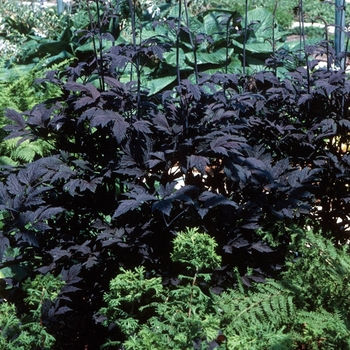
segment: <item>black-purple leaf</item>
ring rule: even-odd
[[[201,96],[201,92],[198,85],[197,84],[193,84],[188,80],[187,79],[183,81],[183,82],[185,86],[191,94],[195,100],[199,101]]]
[[[241,227],[245,229],[252,230],[256,230],[261,227],[258,222],[254,221],[251,221],[247,223],[244,223]]]
[[[2,261],[3,257],[4,254],[7,248],[8,246],[9,248],[10,243],[8,238],[4,236],[2,231],[0,231],[0,262]]]
[[[229,205],[237,208],[237,203],[234,202],[223,195],[221,194],[214,193],[209,191],[204,191],[198,198],[198,200],[204,202],[205,207],[208,208],[212,208],[218,205]]]
[[[66,191],[67,189],[69,193],[72,197],[73,196],[79,192],[83,192],[87,190],[94,193],[97,189],[97,185],[101,183],[102,182],[102,178],[96,178],[90,181],[79,179],[73,179],[67,182],[65,186],[64,187]]]
[[[147,121],[141,120],[133,123],[133,127],[134,127],[136,131],[147,134],[151,133],[150,127],[151,125],[151,123]]]
[[[94,102],[100,95],[100,94],[96,87],[90,83],[88,83],[85,85],[74,82],[67,82],[64,86],[64,88],[70,91],[75,91],[86,92],[90,94]]]
[[[35,220],[41,220],[41,221],[49,219],[58,214],[63,212],[64,210],[64,208],[60,207],[40,207],[34,212]]]
[[[69,270],[62,269],[61,274],[63,282],[64,281],[68,284],[74,284],[82,280],[82,278],[78,276],[80,272],[82,267],[81,264],[75,264],[68,269]]]
[[[90,105],[94,103],[95,101],[94,99],[88,96],[84,96],[86,97],[81,97],[76,101],[73,104],[76,110],[77,110]]]
[[[33,233],[27,231],[25,232],[18,232],[16,235],[16,239],[20,242],[25,242],[32,246],[39,247],[39,242],[37,238]]]
[[[10,174],[7,179],[7,184],[8,192],[15,195],[22,195],[24,191],[24,186],[20,184],[16,175],[14,174]]]
[[[53,261],[57,261],[62,258],[65,257],[70,257],[71,255],[71,253],[67,250],[60,247],[56,247],[56,248],[50,250],[49,253],[52,256],[53,260]]]
[[[350,130],[350,121],[346,119],[343,119],[339,120],[339,125],[342,126],[343,126]]]
[[[304,93],[306,94],[302,94],[299,98],[298,101],[298,105],[301,105],[311,100],[312,99],[312,95],[310,94]]]
[[[114,218],[118,217],[131,210],[134,210],[140,207],[143,203],[149,201],[154,200],[157,198],[155,196],[145,193],[146,192],[140,193],[135,193],[135,192],[128,193],[128,196],[133,197],[135,199],[131,199],[121,200],[119,205],[113,216],[113,218]]]
[[[241,154],[239,150],[240,150],[241,140],[237,140],[232,137],[234,136],[229,135],[226,135],[218,137],[211,142],[210,141],[210,146],[212,150],[216,153],[222,154],[228,156],[228,151],[233,152],[239,154]]]
[[[173,181],[174,182],[168,183],[165,186],[161,185],[159,187],[158,192],[161,198],[164,198],[173,194],[175,186],[176,186],[177,182]]]
[[[256,242],[251,245],[251,248],[263,253],[269,253],[274,251],[274,250],[270,248],[267,244],[261,241],[257,242]]]
[[[0,206],[1,204],[3,205],[7,203],[9,199],[9,196],[4,183],[0,182]]]
[[[91,127],[99,127],[97,126],[105,127],[110,121],[113,125],[113,133],[119,143],[122,141],[125,136],[126,131],[129,124],[127,123],[121,115],[116,112],[109,110],[100,110],[98,114],[99,115],[94,116],[91,121],[90,123]]]
[[[116,218],[131,210],[133,210],[137,208],[139,208],[140,204],[139,202],[133,199],[128,199],[130,200],[121,200],[119,205],[113,216],[113,218]]]
[[[171,198],[167,198],[156,202],[152,205],[152,212],[156,210],[167,216],[170,216],[171,211],[173,207],[173,199]]]
[[[62,315],[68,312],[73,311],[73,309],[72,309],[67,306],[63,306],[61,307],[56,311],[54,313],[55,316],[60,315]],[[66,289],[65,292],[67,292]]]
[[[197,169],[203,176],[205,173],[206,168],[209,163],[209,159],[206,157],[194,155],[191,155],[189,158],[189,167]]]
[[[120,81],[116,79],[111,77],[105,76],[104,79],[105,83],[109,84],[112,88],[113,87],[120,89],[124,89],[124,87]]]
[[[81,253],[79,254],[86,255],[91,254],[91,247],[90,249],[89,245],[91,242],[91,240],[87,240],[83,243],[84,244],[74,245],[69,248],[69,251],[75,251],[77,253]]]
[[[165,116],[163,114],[159,113],[153,118],[153,120],[154,124],[157,129],[161,131],[165,131],[167,134],[171,135],[172,133],[172,131]]]
[[[26,126],[26,124],[25,119],[24,119],[22,114],[12,109],[8,109],[10,108],[6,109],[5,110],[5,116],[9,119],[16,123],[16,125],[20,128],[25,128]],[[6,128],[5,126],[5,130],[7,130]]]

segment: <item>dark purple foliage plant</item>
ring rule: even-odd
[[[305,67],[298,67],[281,79],[268,69],[249,75],[217,72],[213,74],[197,72],[197,81],[182,76],[174,88],[150,95],[138,81],[121,82],[117,75],[131,62],[137,71],[145,57],[160,56],[167,49],[155,40],[144,46],[136,43],[116,45],[84,62],[80,62],[63,72],[49,72],[44,80],[62,88],[63,96],[35,106],[31,111],[20,113],[9,109],[6,113],[10,123],[6,128],[9,138],[19,137],[19,142],[26,140],[44,140],[52,146],[52,154],[19,167],[2,167],[0,171],[0,266],[20,270],[27,276],[50,273],[61,277],[66,283],[56,301],[46,307],[43,319],[49,330],[56,338],[57,348],[94,349],[104,342],[108,332],[113,332],[102,327],[96,315],[109,282],[120,267],[127,268],[143,265],[147,271],[162,277],[165,284],[175,283],[173,277],[179,274],[179,267],[170,260],[171,242],[178,232],[196,226],[216,239],[223,266],[213,272],[210,287],[224,288],[232,285],[232,270],[238,268],[243,277],[249,267],[253,273],[243,279],[245,283],[266,275],[275,276],[283,264],[290,237],[288,227],[292,225],[311,226],[339,241],[347,239],[350,163],[348,152],[350,125],[348,114],[349,83],[344,70],[316,69],[316,62],[310,60]],[[20,306],[21,278],[6,279],[8,289],[2,294]],[[97,85],[90,80],[91,76],[99,77]],[[11,249],[16,249],[16,254],[8,254]]]

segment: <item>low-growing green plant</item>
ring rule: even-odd
[[[45,326],[45,318],[50,305],[58,296],[60,291],[65,284],[60,278],[55,277],[50,274],[45,275],[38,275],[33,279],[27,278],[23,284],[22,289],[26,296],[24,300],[28,308],[26,312],[20,312],[16,309],[15,304],[3,300],[0,304],[0,350],[34,350],[38,349],[47,350],[51,349],[55,342],[55,338],[50,334]]]
[[[337,248],[330,240],[309,231],[304,233],[301,229],[293,228],[292,240],[286,269],[277,280],[268,279],[263,283],[253,283],[248,289],[236,269],[237,284],[218,295],[207,290],[204,282],[211,274],[201,272],[202,282],[198,281],[197,277],[180,275],[177,283],[170,287],[163,287],[160,279],[155,277],[147,278],[145,270],[141,267],[131,271],[121,270],[121,274],[111,281],[110,288],[104,299],[108,306],[101,309],[101,313],[106,316],[105,325],[115,324],[121,331],[120,339],[107,342],[102,348],[109,348],[118,345],[127,350],[146,350],[152,348],[157,350],[176,349],[234,349],[255,350],[278,349],[282,350],[305,349],[348,349],[350,345],[349,298],[350,259],[348,247]],[[174,248],[173,259],[183,262],[190,270],[202,261],[201,268],[208,267],[207,261],[213,269],[221,259],[213,250],[216,245],[211,237],[196,230],[188,229],[173,240]],[[140,296],[148,295],[140,304]]]
[[[46,67],[45,60],[43,60],[34,65],[16,65],[10,69],[0,69],[0,164],[11,164],[13,165],[32,161],[36,158],[43,157],[48,154],[52,148],[49,143],[44,140],[25,141],[18,143],[19,139],[4,140],[6,136],[6,132],[2,129],[7,123],[7,119],[4,115],[6,109],[11,108],[19,112],[29,111],[36,105],[47,100],[56,98],[62,95],[60,88],[50,83],[39,84],[35,82],[44,76],[44,71]],[[55,65],[52,68],[59,70],[68,65],[73,60],[67,60]]]
[[[172,349],[191,349],[195,343],[205,344],[217,338],[219,330],[219,319],[215,317],[216,311],[210,294],[200,285],[210,280],[210,271],[220,265],[221,259],[216,252],[217,243],[210,236],[194,228],[179,233],[173,241],[174,248],[172,256],[173,261],[182,263],[193,275],[178,275],[179,280],[173,288],[164,288],[160,277],[147,278],[144,267],[137,268],[133,271],[122,269],[120,274],[110,282],[110,292],[105,294],[104,300],[108,306],[101,309],[100,313],[108,318],[103,322],[107,326],[113,323],[121,330],[121,337],[125,339],[123,344],[126,350],[147,349],[153,348],[159,350]],[[119,340],[111,340],[102,347],[107,348],[123,343]]]

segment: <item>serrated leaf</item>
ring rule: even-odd
[[[238,207],[236,203],[228,198],[221,194],[214,193],[209,191],[204,191],[198,198],[199,201],[203,201],[206,208],[211,208],[215,207],[219,205],[228,205],[232,206],[236,208]]]
[[[45,208],[40,208],[36,210],[34,214],[36,219],[34,220],[45,220],[49,219],[58,214],[63,212],[65,209],[61,207],[43,207]]]
[[[205,174],[205,170],[207,166],[209,163],[209,159],[203,156],[191,155],[189,161],[189,166],[190,168],[194,168],[196,169],[203,175]]]
[[[159,130],[164,131],[168,134],[171,135],[172,133],[171,129],[166,118],[163,114],[159,113],[153,118],[154,126]]]
[[[223,135],[225,136],[220,136],[210,142],[210,148],[216,153],[222,154],[228,156],[228,151],[238,154],[241,154],[240,150],[241,148],[241,142],[243,142],[239,139],[234,139],[233,136],[229,135]]]
[[[274,250],[270,248],[267,244],[261,241],[257,242],[256,242],[251,245],[251,248],[258,251],[263,253],[267,253],[274,252]]]
[[[139,121],[137,121],[132,124],[136,131],[147,134],[151,133],[150,127],[151,125],[151,123],[147,121],[141,120]]]
[[[155,202],[152,206],[152,212],[156,210],[167,216],[170,216],[172,208],[173,208],[173,199],[171,198],[165,198],[165,199]]]
[[[139,207],[140,205],[141,204],[137,201],[133,199],[128,199],[126,200],[121,200],[119,205],[113,216],[113,218],[116,218],[131,210],[133,210]]]
[[[148,194],[144,192],[139,193],[133,192],[131,192],[127,195],[134,198],[135,199],[131,199],[121,200],[119,205],[113,216],[113,218],[119,217],[120,216],[129,211],[135,210],[136,209],[140,207],[144,202],[157,199],[155,197],[155,196]]]
[[[24,191],[25,186],[21,185],[16,175],[14,174],[10,174],[7,179],[7,188],[9,193],[16,195],[22,194]]]
[[[7,248],[10,244],[9,239],[2,234],[4,233],[0,231],[0,262],[2,262],[3,256]]]
[[[78,276],[80,272],[82,267],[81,264],[75,264],[68,269],[69,270],[62,269],[61,274],[63,282],[64,280],[68,285],[73,284],[74,284],[82,280],[82,278]]]

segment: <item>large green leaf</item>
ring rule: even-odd
[[[206,35],[210,35],[214,38],[218,37],[218,38],[222,37],[222,34],[226,32],[226,25],[220,24],[223,19],[223,15],[227,16],[228,15],[226,11],[224,12],[215,11],[211,11],[203,17],[203,24]],[[237,13],[234,11],[232,11],[232,16],[233,16]]]
[[[146,88],[149,89],[149,93],[147,94],[151,95],[155,94],[161,91],[165,88],[171,84],[176,80],[176,76],[167,76],[165,77],[153,79],[147,82],[146,84]]]
[[[247,12],[247,24],[250,29],[249,33],[248,40],[252,40],[262,42],[267,39],[271,39],[274,35],[274,39],[278,39],[287,34],[287,32],[280,32],[277,24],[272,13],[267,10],[263,8],[257,8],[253,10]],[[245,24],[245,19],[244,17],[242,23]]]
[[[173,51],[167,52],[163,54],[163,56],[165,60],[165,62],[171,66],[176,67],[176,52],[174,49]],[[186,56],[184,51],[180,48],[179,51],[179,59],[180,69],[183,70],[192,70],[193,68],[186,63]]]
[[[270,40],[267,40],[263,42],[250,42],[246,43],[245,47],[245,49],[251,53],[269,53],[273,51],[273,49],[272,44]],[[237,41],[233,40],[233,44],[238,47],[242,49],[244,48],[243,44]],[[275,49],[283,48],[284,44],[285,43],[281,42],[277,42],[276,44],[275,42]]]
[[[221,65],[226,62],[226,48],[222,48],[218,50],[217,51],[208,53],[209,52],[198,52],[196,53],[197,59],[197,63],[198,65],[205,64],[216,64]],[[190,52],[185,54],[187,62],[195,63],[194,62],[195,60],[193,52]]]
[[[69,41],[65,42],[66,41],[54,41],[45,43],[39,45],[38,50],[39,52],[47,54],[46,53],[53,55],[58,55],[60,52],[70,50],[70,45]]]

